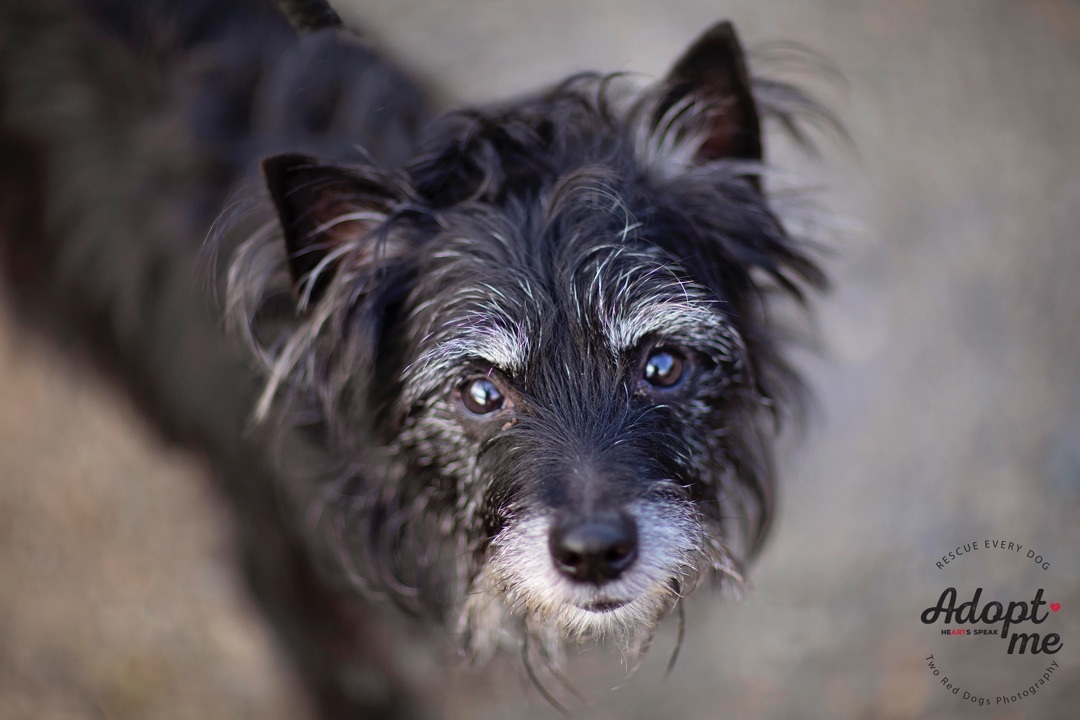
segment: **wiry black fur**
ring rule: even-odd
[[[520,596],[509,579],[492,572],[494,549],[525,514],[573,514],[586,500],[579,486],[597,486],[601,505],[618,508],[660,497],[657,506],[678,506],[698,531],[666,586],[687,593],[705,573],[738,578],[769,527],[775,498],[770,443],[796,380],[782,361],[767,318],[770,291],[779,289],[801,300],[803,287],[822,287],[825,278],[772,211],[762,191],[754,158],[708,157],[718,105],[707,95],[671,99],[670,83],[642,91],[623,77],[586,74],[510,104],[450,112],[423,130],[415,159],[396,171],[368,164],[340,167],[293,156],[273,161],[265,170],[285,231],[284,243],[272,229],[249,240],[233,261],[233,315],[273,378],[260,409],[284,388],[294,411],[317,398],[299,417],[318,416],[351,463],[327,514],[345,528],[345,554],[362,585],[459,630],[466,646],[484,655],[495,632],[465,600],[471,596],[499,596],[509,623],[540,634],[534,600]],[[604,341],[604,312],[690,300],[716,327],[656,329],[615,356]],[[684,346],[699,368],[692,393],[660,401],[633,385],[647,347]],[[517,407],[493,429],[472,425],[457,403],[455,389],[471,376],[495,373]],[[532,346],[518,367],[503,367],[475,348],[499,333],[518,333]],[[613,632],[651,631],[657,617],[641,617]],[[279,316],[298,297],[301,315],[293,322]],[[561,621],[560,632],[589,632],[588,628]]]
[[[714,27],[660,83],[644,90],[620,76],[582,75],[514,102],[453,112],[431,121],[418,89],[355,37],[325,29],[299,38],[260,1],[48,0],[32,4],[2,1],[0,147],[14,149],[0,179],[7,190],[0,225],[8,286],[23,315],[74,333],[172,438],[207,455],[239,520],[251,586],[283,634],[325,716],[399,710],[405,693],[379,659],[365,614],[351,618],[312,568],[328,539],[358,587],[441,623],[481,660],[513,629],[550,665],[567,634],[617,634],[645,648],[656,621],[704,576],[739,578],[769,525],[775,496],[771,443],[796,381],[784,364],[768,311],[777,291],[796,298],[825,281],[800,242],[790,237],[763,192],[760,120],[769,116],[768,96],[801,106],[806,98],[773,82],[752,85],[730,25]],[[568,607],[604,591],[572,585],[554,571],[544,538],[549,521],[597,510],[635,514],[642,551],[622,590],[649,601],[596,619]],[[229,189],[253,174],[257,160],[282,152],[263,166],[270,190],[262,230],[233,209],[220,224],[227,315],[248,351],[246,371],[198,295],[195,256]],[[667,395],[641,384],[641,363],[656,347],[685,351],[692,376]],[[457,389],[477,375],[498,381],[511,406],[487,420],[464,415]],[[375,674],[391,687],[389,700],[355,690],[357,673]],[[617,341],[660,306],[663,320],[622,348]],[[277,438],[246,429],[253,405],[258,419],[278,419]],[[314,514],[323,520],[316,533],[302,523]],[[505,339],[522,338],[520,358]]]

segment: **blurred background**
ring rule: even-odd
[[[673,678],[662,681],[677,624],[669,622],[641,674],[616,692],[619,675],[593,654],[574,664],[575,683],[593,704],[579,713],[602,718],[953,718],[1074,718],[1080,703],[1080,210],[1080,4],[1074,0],[966,0],[869,3],[852,0],[601,1],[335,0],[340,12],[448,102],[502,98],[582,69],[629,70],[659,76],[698,34],[721,17],[733,20],[747,46],[791,40],[820,52],[844,75],[842,85],[803,76],[847,125],[856,150],[826,138],[815,160],[776,140],[769,159],[801,180],[834,215],[828,264],[836,289],[816,305],[821,351],[797,353],[818,401],[802,436],[785,444],[781,515],[744,599],[720,603],[698,596],[688,609],[686,640]],[[162,448],[126,402],[1,319],[0,335],[0,718],[295,718],[305,712],[292,680],[235,574],[227,524],[192,459]],[[948,585],[961,588],[961,600],[983,586],[986,599],[1030,599],[1037,587],[1063,606],[1043,627],[1061,635],[1064,647],[1055,657],[1005,657],[995,639],[947,639],[918,619]],[[555,717],[511,661],[482,672],[454,671],[439,692],[450,718]],[[924,658],[933,652],[959,685],[991,700],[989,708],[955,697],[931,673]],[[1021,554],[983,548],[940,569],[934,564],[957,545],[991,539],[1021,543]],[[1029,688],[1052,658],[1060,667],[1036,695],[1005,706],[993,699]],[[1045,559],[1046,569],[1025,557],[1029,548]]]

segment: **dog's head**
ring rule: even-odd
[[[283,387],[320,401],[316,409],[350,462],[349,481],[343,485],[351,557],[365,582],[456,624],[471,649],[486,652],[509,624],[541,639],[646,632],[704,577],[739,579],[770,519],[774,491],[770,455],[778,404],[789,379],[765,319],[766,292],[822,283],[820,274],[790,239],[760,190],[762,147],[758,105],[732,27],[721,23],[690,48],[666,79],[646,91],[634,91],[620,78],[580,76],[544,94],[501,106],[448,114],[428,128],[418,158],[404,171],[328,166],[302,156],[278,156],[263,165],[279,223],[239,249],[231,267],[230,304],[270,377],[261,412]]]

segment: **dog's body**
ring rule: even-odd
[[[57,318],[93,317],[95,353],[116,360],[164,428],[212,456],[242,521],[258,491],[236,459],[247,412],[277,420],[279,437],[306,438],[341,461],[333,479],[288,497],[296,517],[318,516],[324,533],[311,540],[290,518],[256,524],[250,544],[275,531],[295,535],[302,550],[330,538],[357,586],[443,624],[480,661],[507,639],[555,664],[564,638],[616,636],[632,647],[646,648],[659,620],[704,578],[740,580],[769,523],[773,508],[772,437],[794,381],[781,360],[765,311],[769,291],[821,286],[822,275],[785,231],[761,191],[762,147],[759,109],[735,34],[723,23],[699,39],[664,80],[643,91],[624,78],[584,75],[517,102],[453,113],[428,123],[418,90],[357,41],[328,29],[298,39],[258,2],[243,2],[224,20],[196,2],[179,18],[151,2],[135,17],[122,3],[86,2],[98,30],[80,32],[80,42],[104,45],[94,32],[130,44],[148,35],[170,51],[157,71],[176,86],[120,120],[138,128],[180,127],[185,158],[155,165],[185,180],[159,211],[110,238],[60,223],[51,174],[73,159],[80,141],[33,131],[21,92],[36,81],[10,69],[31,50],[7,50],[7,106],[4,141],[24,153],[27,173],[45,175],[23,188],[4,228],[8,274],[21,303]],[[222,211],[224,195],[262,158],[282,151],[263,165],[272,210],[259,230],[233,211],[215,233],[225,266],[225,311],[264,380],[259,399],[224,344],[215,345],[206,313],[174,285],[193,269],[197,246],[135,240],[164,216],[193,233]],[[43,38],[69,7],[59,12],[4,9]],[[105,262],[88,280],[70,266],[86,249],[129,262],[122,272]],[[142,177],[147,157],[126,157],[114,180]],[[104,82],[66,67],[59,76],[103,91]],[[264,599],[272,614],[321,611]],[[38,248],[15,247],[14,235],[50,237]],[[113,212],[129,212],[135,204],[120,191]],[[196,370],[176,362],[199,354]],[[93,215],[76,203],[76,223]],[[108,125],[103,138],[131,133]]]

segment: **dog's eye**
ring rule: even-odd
[[[657,388],[671,388],[677,386],[683,379],[686,374],[687,364],[686,358],[680,352],[670,349],[660,348],[651,352],[646,361],[643,370],[643,379],[650,385]]]
[[[498,410],[503,406],[504,400],[503,395],[492,381],[486,378],[476,378],[463,384],[459,389],[462,405],[471,413],[477,415],[488,415]]]

